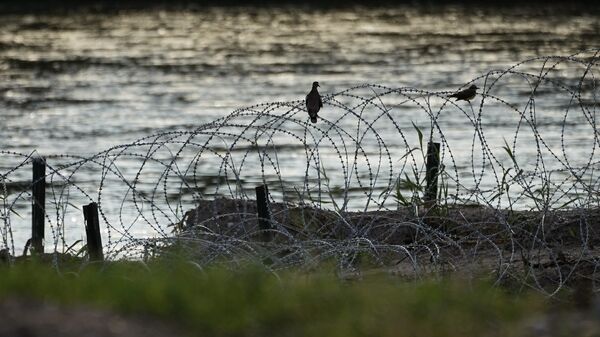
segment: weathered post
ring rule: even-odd
[[[45,194],[46,182],[45,178],[46,174],[46,165],[45,158],[41,157],[37,157],[32,160],[33,169],[32,170],[33,175],[32,180],[32,238],[31,236],[32,244],[32,249],[35,254],[43,254],[44,250],[45,213]]]
[[[260,185],[255,188],[257,201],[258,221],[259,228],[263,233],[263,240],[268,242],[272,240],[272,233],[269,231],[272,229],[271,225],[271,221],[272,221],[268,203],[268,187],[265,185]]]
[[[89,256],[91,261],[103,261],[102,241],[99,227],[99,223],[98,210],[97,203],[91,203],[82,207],[84,215],[85,225],[87,240],[87,247]]]
[[[426,159],[426,189],[424,197],[425,204],[429,206],[433,205],[437,202],[438,184],[438,179],[440,164],[440,143],[432,142],[428,142],[427,152]]]

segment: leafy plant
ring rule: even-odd
[[[423,165],[419,170],[413,167],[411,177],[404,171],[404,177],[400,177],[397,181],[394,187],[394,200],[401,206],[409,206],[420,205],[424,203],[423,197],[427,187],[426,174],[422,174],[426,170],[425,166],[427,161],[427,156],[424,147],[422,130],[413,122],[411,122],[416,132],[419,144],[419,147],[412,148],[400,158],[400,160],[404,159],[409,155],[415,151],[418,150],[421,154]],[[441,164],[438,172],[438,177],[442,177],[440,183],[441,187],[438,191],[437,200],[447,200],[448,196],[448,184],[444,177],[444,166]],[[410,196],[403,194],[403,190],[408,190]]]

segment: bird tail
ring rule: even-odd
[[[317,123],[317,115],[315,114],[316,115],[311,115],[310,118],[312,123]]]

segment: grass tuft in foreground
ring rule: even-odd
[[[148,267],[135,263],[121,262],[98,268],[89,267],[77,272],[59,273],[43,265],[21,265],[0,269],[0,299],[11,297],[57,302],[63,305],[82,304],[128,314],[142,314],[176,323],[192,335],[205,336],[326,336],[330,337],[375,336],[511,336],[523,318],[541,310],[540,301],[526,296],[515,297],[483,283],[473,285],[459,280],[441,282],[427,281],[412,283],[382,276],[351,283],[344,283],[325,273],[302,274],[295,272],[273,275],[257,267],[248,267],[233,271],[217,268],[201,270],[188,263],[159,263]]]

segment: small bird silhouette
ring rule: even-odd
[[[317,89],[319,87],[319,83],[315,81],[312,85],[312,89],[306,97],[306,107],[312,123],[316,123],[318,115],[317,114],[321,107],[323,106],[321,98]]]
[[[461,91],[460,91],[448,96],[448,97],[452,97],[456,98],[456,101],[461,100],[469,101],[475,97],[477,93],[476,90],[479,88],[475,85],[471,85],[470,87]]]

